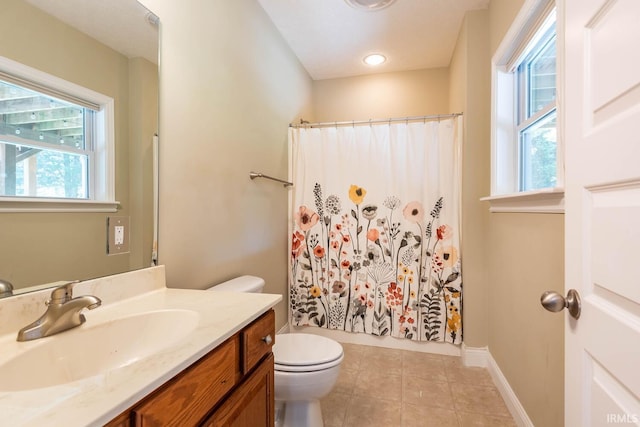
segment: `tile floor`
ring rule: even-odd
[[[321,401],[325,427],[450,427],[484,426],[499,427],[515,427],[516,425],[486,369],[463,367],[459,357],[437,355],[425,353],[351,344],[343,344],[345,355],[338,382],[332,392]]]

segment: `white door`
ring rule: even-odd
[[[640,0],[563,0],[559,6],[564,6],[565,44],[564,100],[560,100],[564,113],[566,183],[565,250],[566,272],[565,291],[574,287],[582,297],[582,312],[577,320],[566,314],[565,379],[565,418],[567,427],[627,425],[640,425]]]

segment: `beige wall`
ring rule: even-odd
[[[161,18],[160,129],[160,210],[159,261],[165,265],[169,287],[200,288],[244,274],[258,275],[266,279],[266,292],[282,294],[286,300],[277,306],[276,327],[286,324],[287,273],[287,190],[281,185],[265,180],[250,181],[248,175],[251,170],[286,179],[288,173],[287,124],[301,117],[313,120],[311,105],[311,79],[281,37],[257,1],[143,0],[144,4]]]
[[[564,215],[511,213],[507,214],[490,214],[487,230],[488,275],[489,350],[535,426],[563,426],[564,408],[564,316],[547,312],[540,306],[539,297],[546,289],[563,289],[564,275]],[[524,0],[492,0],[489,11],[490,18],[491,52],[496,50]]]
[[[547,289],[563,289],[564,260],[564,216],[551,214],[517,214],[493,213],[488,224],[490,237],[489,276],[489,350],[535,426],[563,426],[564,385],[563,354],[564,344],[564,315],[545,311],[540,304],[540,295]]]
[[[491,42],[491,55],[495,52],[514,19],[524,3],[525,0],[491,0],[489,10],[491,24],[489,30]]]
[[[157,72],[155,65],[148,63],[135,74],[130,76],[129,59],[20,0],[3,0],[0,22],[0,55],[112,97],[115,101],[116,199],[121,202],[121,208],[116,215],[131,215],[132,237],[144,232],[149,237],[150,232],[138,228],[139,224],[151,222],[151,214],[148,208],[133,211],[129,200],[130,192],[129,185],[136,185],[137,166],[130,162],[129,156],[136,145],[143,134],[152,135],[157,128],[157,106],[151,106],[152,112],[145,111],[145,126],[137,130],[138,135],[130,135],[130,131],[137,127],[141,116],[129,108],[129,84],[135,85],[134,78],[146,84],[156,78]],[[141,259],[151,257],[139,255],[150,251],[137,242],[131,255],[138,253],[134,258],[128,254],[112,256],[106,255],[106,213],[0,213],[0,277],[12,281],[17,288],[59,280],[82,279],[112,274],[143,266]],[[138,194],[151,191],[149,187],[139,187]]]
[[[465,345],[472,347],[486,347],[488,340],[488,322],[487,275],[486,258],[487,250],[486,241],[487,237],[486,226],[488,214],[486,205],[478,200],[489,193],[490,131],[490,86],[489,38],[487,33],[488,21],[488,10],[479,10],[466,13],[460,32],[450,67],[450,81],[449,92],[451,108],[465,113],[464,120],[462,212],[462,245],[464,296],[463,320]]]
[[[439,68],[398,72],[384,73],[361,76],[313,81],[313,103],[317,122],[378,119],[448,113],[450,111],[448,107],[448,96],[449,74],[447,68]]]

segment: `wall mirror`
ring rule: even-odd
[[[114,99],[115,181],[115,199],[119,202],[116,212],[89,210],[69,212],[56,208],[34,211],[12,208],[12,204],[0,197],[0,278],[12,283],[17,293],[56,285],[63,281],[84,280],[151,266],[154,242],[154,140],[158,127],[158,18],[135,0],[3,0],[3,12],[0,16],[0,57],[22,64],[108,96]],[[108,217],[125,217],[129,219],[128,236],[129,250],[120,254],[107,254],[107,221]],[[12,101],[9,96],[1,96],[0,109]],[[0,175],[3,158],[0,152]]]

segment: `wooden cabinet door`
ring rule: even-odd
[[[132,412],[135,427],[183,427],[196,426],[206,415],[234,386],[239,375],[239,368],[240,356],[238,335],[236,335],[190,367],[153,394],[151,398],[136,406]]]
[[[274,358],[271,353],[256,369],[232,394],[209,419],[204,422],[202,426],[211,427],[274,427]]]

